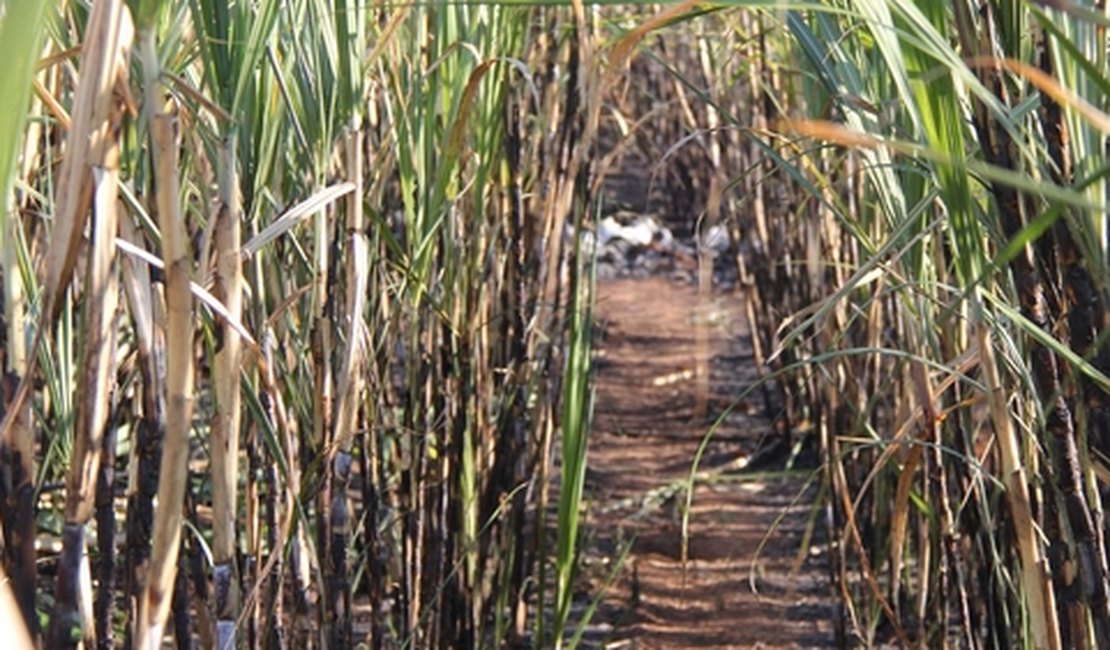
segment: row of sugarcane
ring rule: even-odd
[[[798,8],[761,14],[762,34],[790,34],[755,53],[753,87],[777,97],[750,103],[752,124],[767,123],[772,131],[751,139],[738,166],[771,177],[764,189],[799,197],[790,203],[744,204],[738,221],[752,255],[744,261],[770,373],[786,391],[785,427],[819,448],[832,592],[839,606],[836,628],[841,645],[895,643],[905,647],[1099,647],[1110,635],[1105,503],[1108,494],[1106,409],[1110,356],[1106,332],[1108,296],[1104,111],[1110,68],[1103,46],[1108,19],[1095,5],[1036,7],[1018,2],[942,3],[861,0],[837,3],[827,11]],[[805,74],[783,80],[781,61],[796,61]]]
[[[3,429],[3,566],[28,631],[44,647],[160,647],[170,630],[178,647],[484,647],[516,639],[561,645],[570,615],[589,410],[589,271],[568,237],[587,209],[584,182],[600,107],[601,70],[592,65],[597,18],[584,6],[374,5],[346,0],[242,3],[101,0],[95,3],[0,4],[0,26],[27,65],[14,69],[12,108],[20,116],[5,134],[16,166],[6,176],[3,261],[6,383]],[[36,550],[55,517],[45,497],[64,476],[60,555]]]

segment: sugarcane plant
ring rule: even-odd
[[[20,72],[4,132],[3,278],[5,290],[4,464],[4,562],[28,629],[51,647],[159,647],[170,632],[179,644],[220,647],[481,647],[550,634],[534,605],[558,594],[560,635],[566,630],[580,489],[562,497],[559,518],[547,517],[547,485],[558,449],[575,448],[578,476],[585,463],[589,294],[585,263],[573,266],[574,290],[563,282],[566,225],[589,213],[588,166],[600,101],[591,62],[596,28],[586,7],[474,5],[371,6],[346,0],[242,3],[134,1],[23,5],[0,3],[0,30],[23,30]],[[49,533],[61,538],[61,553],[44,555],[52,590],[35,574],[34,541]],[[548,526],[568,526],[557,562],[549,566]],[[565,363],[567,336],[573,334],[573,363]],[[563,386],[575,388],[566,409]]]
[[[806,402],[813,405],[830,498],[833,580],[843,605],[842,634],[870,643],[895,637],[900,643],[978,647],[1096,647],[1108,632],[1105,526],[1101,504],[1106,488],[1098,460],[1104,451],[1106,248],[1102,113],[1094,108],[1105,100],[1106,56],[1096,45],[1106,17],[1082,6],[1043,9],[1010,2],[940,4],[894,1],[839,3],[832,12],[797,9],[773,15],[791,31],[808,75],[802,100],[778,123],[780,167],[813,192],[792,246],[801,260],[813,240],[837,256],[838,264],[812,276],[791,317],[779,325],[778,354],[789,354]]]

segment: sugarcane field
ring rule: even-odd
[[[1102,0],[744,0],[648,2],[603,0],[0,0],[0,635],[12,650],[204,649],[511,650],[832,649],[1102,650],[1110,644],[1110,5]]]

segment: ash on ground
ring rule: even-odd
[[[727,227],[720,225],[713,226],[688,238],[678,238],[656,215],[627,212],[618,212],[600,219],[593,229],[582,229],[582,253],[597,256],[597,276],[599,280],[664,276],[684,283],[697,283],[699,255],[713,264],[713,285],[721,289],[730,289],[736,285],[737,271],[734,246]],[[570,244],[574,240],[574,227],[568,226],[565,236]]]

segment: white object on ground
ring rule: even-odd
[[[611,216],[600,220],[597,227],[598,241],[604,245],[615,239],[621,239],[635,245],[644,246],[650,245],[659,234],[661,240],[670,240],[670,233],[649,216],[641,216],[628,225],[621,224],[618,220]]]

